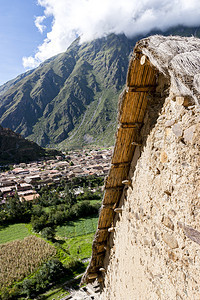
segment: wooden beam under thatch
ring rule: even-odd
[[[100,268],[104,267],[104,259],[106,252],[102,252],[102,248],[109,252],[109,247],[105,246],[108,242],[109,236],[114,231],[113,224],[116,213],[123,213],[123,209],[115,209],[114,205],[117,207],[123,193],[123,189],[127,187],[123,183],[128,177],[130,166],[134,153],[138,146],[142,147],[142,141],[139,142],[139,133],[144,120],[146,109],[148,102],[148,95],[152,94],[156,88],[158,74],[161,73],[165,75],[171,83],[171,88],[170,92],[173,97],[179,96],[176,100],[178,104],[187,106],[192,102],[185,99],[191,99],[199,104],[199,97],[200,85],[197,80],[193,81],[196,75],[200,76],[200,39],[192,38],[153,36],[138,42],[134,50],[129,66],[127,77],[126,87],[120,96],[119,101],[118,126],[115,145],[109,173],[105,181],[105,189],[103,201],[103,205],[100,212],[98,227],[93,244],[93,249],[91,261],[82,279],[82,283],[90,281],[92,277],[96,278]],[[191,67],[193,71],[191,77]]]
[[[109,235],[115,232],[115,229],[112,225],[116,213],[122,212],[122,209],[118,209],[114,210],[120,199],[123,191],[124,185],[129,184],[129,180],[127,180],[131,162],[135,149],[133,142],[137,143],[138,139],[138,132],[143,124],[143,120],[147,103],[147,97],[149,90],[155,89],[156,84],[155,71],[152,71],[147,58],[146,61],[142,66],[137,60],[132,62],[131,69],[134,70],[134,74],[137,78],[137,80],[133,79],[131,74],[129,81],[131,86],[127,88],[123,94],[120,106],[119,123],[113,155],[111,163],[111,167],[108,176],[105,181],[105,190],[103,202],[100,213],[97,232],[93,244],[93,250],[91,262],[86,271],[86,272],[82,280],[87,282],[92,279],[92,277],[96,278],[94,274],[94,269],[96,273],[98,263],[96,261],[101,254],[101,263],[102,261],[102,255],[105,256],[105,251],[100,253],[99,252],[102,248],[107,249],[105,245],[106,245]],[[140,58],[141,54],[137,56]],[[96,262],[96,269],[94,266]],[[149,70],[151,75],[148,74]]]

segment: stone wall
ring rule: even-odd
[[[121,205],[123,210],[114,221],[115,231],[110,237],[110,255],[106,257],[105,262],[106,273],[104,282],[105,286],[101,296],[102,300],[108,299],[112,300],[155,299],[200,299],[200,288],[199,284],[200,272],[200,166],[199,148],[200,144],[200,108],[194,105],[190,106],[180,98],[171,99],[169,95],[169,87],[160,75],[159,85],[155,94],[150,96],[143,128],[140,133],[142,147],[137,147],[131,166],[130,175],[133,184],[124,190]]]

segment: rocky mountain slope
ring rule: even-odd
[[[9,127],[13,130],[35,141],[39,144],[43,146],[49,145],[53,146],[62,142],[63,147],[67,143],[73,146],[90,143],[109,144],[113,142],[113,138],[109,139],[115,129],[115,122],[117,110],[117,98],[125,82],[128,63],[128,57],[136,41],[130,41],[123,35],[118,36],[111,35],[105,38],[96,40],[90,43],[79,45],[79,40],[77,40],[70,46],[66,52],[59,55],[46,61],[33,71],[24,74],[24,77],[9,85],[2,87],[2,93],[0,97],[0,123],[5,127]]]
[[[15,133],[9,129],[8,128],[4,128],[0,125],[0,163],[17,162],[24,162],[33,160],[37,160],[39,158],[43,156],[45,156],[45,150],[36,144],[36,143],[29,141],[25,139],[20,135]]]
[[[89,144],[95,144],[99,146],[113,145],[114,134],[116,127],[117,103],[118,97],[124,86],[128,66],[129,56],[138,38],[130,40],[124,35],[112,35],[80,45],[78,39],[63,53],[49,59],[43,63],[37,68],[21,75],[0,87],[0,124],[4,127],[8,127],[42,146],[66,148],[74,147],[78,147]],[[172,33],[177,34],[188,35],[195,34],[200,36],[200,32],[198,28],[187,29],[180,27],[167,32],[166,34]]]

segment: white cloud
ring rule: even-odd
[[[38,66],[38,64],[42,61],[37,61],[36,57],[32,57],[30,56],[28,57],[23,57],[22,59],[24,68],[34,68]]]
[[[24,66],[29,67],[36,66],[40,62],[60,52],[65,51],[70,44],[77,36],[81,35],[81,41],[87,41],[113,32],[117,34],[124,33],[129,37],[133,36],[140,33],[147,33],[154,28],[158,28],[164,30],[172,26],[178,25],[195,26],[200,25],[200,0],[110,0],[38,0],[38,4],[44,7],[44,16],[37,17],[35,23],[38,29],[43,33],[44,27],[43,22],[45,18],[53,17],[52,27],[50,32],[48,32],[43,44],[39,46],[34,57],[23,58]]]
[[[42,32],[43,34],[43,32],[46,28],[46,26],[41,23],[46,19],[46,16],[39,16],[35,18],[35,26],[37,27],[41,34]]]

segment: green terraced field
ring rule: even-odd
[[[18,223],[20,224],[14,224],[6,226],[7,227],[0,226],[0,244],[1,244],[13,241],[18,239],[21,240],[30,235],[31,235],[30,230],[29,232],[27,224],[23,223]]]
[[[60,252],[60,258],[63,263],[67,263],[73,260],[83,260],[87,259],[91,256],[92,250],[92,243],[97,226],[98,221],[98,217],[93,217],[89,218],[81,218],[78,220],[69,222],[63,226],[57,227],[57,231],[56,236],[57,234],[58,241],[60,241],[62,245],[62,249]]]
[[[73,238],[84,235],[90,234],[95,232],[97,227],[98,217],[93,217],[91,218],[80,218],[79,220],[73,221],[68,222],[66,225],[57,227],[57,234],[58,236],[66,239],[69,238]]]

